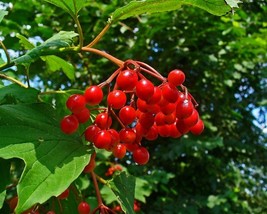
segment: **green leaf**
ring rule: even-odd
[[[130,214],[135,213],[133,209],[134,202],[135,182],[135,177],[134,177],[130,175],[126,174],[126,172],[123,172],[113,177],[115,178],[109,182],[111,189],[117,197],[118,201],[120,204],[122,208],[125,213]]]
[[[49,56],[46,56],[41,58],[45,61],[46,61],[48,68],[49,72],[54,72],[62,69],[62,70],[67,77],[71,80],[74,81],[75,77],[75,70],[72,64],[61,58],[53,55]]]
[[[37,101],[37,96],[39,92],[39,91],[33,88],[25,88],[20,86],[16,84],[11,84],[0,89],[0,104],[12,104],[21,102],[24,103],[32,103]]]
[[[115,10],[111,17],[111,22],[116,22],[120,20],[126,19],[130,17],[139,15],[147,13],[151,13],[164,12],[171,11],[179,9],[182,5],[190,5],[198,7],[207,11],[212,14],[217,15],[223,15],[228,12],[229,12],[231,8],[226,4],[224,0],[205,0],[207,1],[199,0],[167,0],[163,1],[153,0],[148,0],[144,1],[131,1],[130,3],[123,7],[119,8]]]
[[[152,192],[152,188],[148,188],[150,187],[148,181],[144,179],[138,178],[136,178],[135,196],[135,199],[144,203],[146,202],[146,197],[148,197]]]
[[[50,3],[55,5],[56,6],[61,8],[70,14],[70,15],[75,16],[85,4],[86,2],[86,0],[44,0]]]
[[[23,46],[24,46],[25,49],[30,50],[34,48],[36,46],[30,42],[27,38],[20,34],[17,34],[16,37],[20,39],[19,43]]]
[[[56,34],[52,37],[50,38],[40,45],[34,48],[29,51],[24,55],[14,60],[15,64],[29,64],[33,62],[39,58],[40,56],[44,56],[56,54],[60,52],[60,48],[66,48],[70,47],[73,43],[73,38],[77,36],[78,34],[72,31],[60,31],[60,32]]]
[[[3,206],[4,200],[5,200],[6,192],[6,186],[9,184],[10,180],[9,176],[10,172],[10,161],[6,160],[0,158],[0,168],[1,174],[0,191],[0,210]]]
[[[54,113],[56,111],[49,105],[40,103],[34,104],[4,105],[0,106],[0,157],[5,159],[16,158],[22,159],[25,163],[25,168],[18,184],[17,188],[19,200],[16,212],[20,213],[37,203],[43,203],[48,200],[51,196],[56,196],[63,192],[80,174],[89,161],[91,151],[88,151],[88,146],[83,145],[80,138],[76,135],[66,135],[62,133],[59,127],[59,121]]]
[[[238,5],[238,3],[243,3],[241,1],[237,0],[225,0],[228,5],[232,8],[236,7],[236,8],[240,7]]]
[[[0,10],[0,22],[3,20],[4,16],[8,14],[8,12],[3,10]]]

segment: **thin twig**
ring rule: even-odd
[[[2,41],[0,39],[0,44],[2,47],[6,56],[7,60],[7,64],[9,64],[11,61],[10,56],[7,50],[7,49]]]
[[[102,30],[96,37],[93,41],[86,46],[85,47],[89,48],[94,46],[95,44],[99,42],[99,41],[104,35],[108,30],[110,28],[111,24],[109,21],[107,24]]]
[[[4,74],[0,74],[0,78],[6,79],[21,86],[25,88],[28,88],[27,85],[24,84],[18,80],[17,80],[12,77],[8,76]]]

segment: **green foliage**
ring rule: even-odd
[[[72,16],[76,16],[81,9],[82,9],[85,4],[86,0],[44,0],[46,1],[57,6],[61,8],[67,12]]]
[[[1,22],[5,15],[9,14],[8,13],[7,11],[0,10],[0,22]]]
[[[14,63],[18,65],[21,64],[29,64],[33,62],[38,59],[42,56],[51,55],[55,53],[60,53],[58,52],[63,51],[59,49],[62,48],[65,50],[64,48],[68,48],[72,46],[73,42],[73,38],[79,35],[72,31],[70,32],[61,31],[50,38],[40,45],[34,48],[29,51],[24,55],[15,59]],[[25,46],[25,39],[23,43]]]
[[[226,2],[222,0],[210,1],[206,1],[190,0],[182,1],[172,0],[164,1],[148,0],[146,1],[131,1],[130,3],[123,7],[116,9],[111,18],[111,22],[116,22],[120,20],[126,19],[130,17],[135,16],[146,13],[154,13],[170,11],[179,9],[182,5],[191,5],[196,6],[209,12],[215,15],[222,15],[229,11],[229,6],[224,3]],[[232,7],[236,7],[238,5],[228,4]]]
[[[123,172],[118,175],[114,176],[113,180],[111,180],[108,184],[113,192],[117,197],[117,199],[121,206],[123,211],[124,211],[129,214],[134,213],[133,207],[134,201],[135,178],[133,176],[129,175],[128,175],[124,172]]]
[[[67,188],[78,176],[89,161],[90,151],[75,137],[64,136],[58,126],[58,121],[53,116],[53,110],[49,105],[38,103],[36,104],[27,104],[5,105],[0,106],[0,124],[1,145],[0,143],[1,158],[9,159],[12,158],[21,158],[25,163],[25,168],[19,182],[17,187],[19,199],[18,205],[16,209],[18,213],[22,212],[37,203],[43,203],[48,200],[51,196],[57,196]],[[30,116],[27,112],[31,112]],[[25,136],[25,130],[27,133]]]
[[[113,159],[110,153],[97,153],[97,164],[95,172],[111,185],[101,184],[101,195],[105,203],[113,209],[119,202],[127,212],[132,213],[133,198],[141,202],[141,213],[266,213],[266,189],[266,135],[263,131],[266,126],[266,55],[267,43],[266,18],[267,4],[263,1],[245,1],[241,4],[237,1],[153,1],[68,1],[64,0],[46,1],[54,5],[46,4],[42,1],[26,0],[28,1],[14,0],[12,6],[2,3],[4,11],[0,10],[1,37],[10,54],[11,59],[17,66],[6,67],[4,53],[1,48],[0,67],[0,78],[11,77],[0,82],[0,166],[1,172],[0,199],[0,212],[8,213],[8,200],[18,193],[20,200],[16,211],[21,212],[36,203],[43,203],[40,207],[43,214],[55,204],[55,212],[62,212],[54,198],[74,182],[69,198],[61,202],[64,213],[75,213],[78,202],[82,199],[87,200],[94,209],[98,206],[92,182],[88,182],[90,176],[81,173],[90,158],[91,147],[78,136],[67,136],[61,133],[59,127],[60,118],[68,112],[65,105],[67,97],[74,93],[81,93],[89,84],[97,84],[103,80],[117,68],[101,57],[82,52],[75,44],[78,35],[75,31],[73,18],[78,18],[83,30],[84,42],[89,43],[102,30],[111,14],[112,26],[94,47],[114,55],[121,60],[134,59],[146,62],[165,75],[174,68],[180,68],[185,71],[187,79],[185,84],[199,104],[199,111],[205,123],[205,130],[202,136],[194,137],[190,135],[174,140],[159,139],[154,142],[142,142],[150,150],[151,158],[147,166],[137,166],[132,163],[132,158],[129,154],[122,160]],[[127,172],[115,173],[113,179],[104,174],[110,165],[118,162],[127,168]],[[24,88],[16,84],[8,84],[13,79],[23,82],[28,78],[33,88]],[[11,162],[22,160],[26,163],[14,167]],[[20,65],[29,64],[29,73],[25,76],[25,70]],[[239,6],[233,14],[228,12]]]

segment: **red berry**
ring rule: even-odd
[[[107,98],[107,102],[109,106],[115,109],[119,109],[123,107],[126,103],[127,99],[126,95],[123,91],[119,90],[114,90],[109,93]]]
[[[86,202],[81,202],[78,206],[78,213],[81,214],[89,214],[90,212],[90,205]]]
[[[58,196],[57,197],[57,198],[63,200],[61,199],[66,199],[69,195],[69,189],[67,189]]]
[[[129,106],[124,106],[124,107],[120,109],[119,113],[119,117],[121,121],[124,125],[128,125],[132,123],[136,118],[136,111],[133,107]]]
[[[136,138],[136,133],[130,128],[124,128],[122,129],[121,129],[119,133],[120,139],[121,142],[127,144],[131,144],[135,142]]]
[[[126,146],[124,144],[120,144],[120,143],[116,145],[113,149],[113,155],[117,158],[122,159],[126,154]]]
[[[142,79],[138,81],[136,85],[136,93],[137,97],[138,97],[143,100],[147,101],[148,100],[153,96],[154,92],[154,86],[152,82],[146,79]]]
[[[95,136],[101,129],[96,125],[91,125],[87,127],[87,130],[86,128],[84,135],[85,133],[85,139],[90,142],[93,142]]]
[[[136,100],[136,105],[138,110],[142,112],[148,112],[149,108],[148,110],[148,105],[146,101],[139,98]]]
[[[144,147],[141,147],[137,148],[137,149],[133,151],[133,158],[136,163],[140,165],[142,165],[146,164],[149,160],[149,155],[150,157],[148,150]]]
[[[189,99],[184,99],[186,100],[181,101],[183,102],[177,103],[176,110],[176,115],[178,119],[183,119],[189,117],[193,112],[194,107],[192,103]]]
[[[175,112],[176,108],[177,108],[175,103],[167,103],[166,105],[162,105],[161,108],[160,107],[162,113],[166,115],[171,114],[174,112]]]
[[[183,120],[177,120],[176,123],[177,130],[182,134],[186,134],[189,130],[190,127],[187,127],[183,122]]]
[[[182,136],[182,135],[179,131],[176,126],[176,123],[169,125],[169,131],[170,137],[174,138],[178,138]]]
[[[77,118],[75,117],[77,116],[72,115],[68,115],[64,117],[61,121],[61,130],[66,134],[71,134],[75,132],[78,128],[79,126],[79,122]]]
[[[158,134],[162,137],[169,137],[170,135],[170,129],[169,125],[166,124],[166,125],[157,126],[158,132]]]
[[[170,103],[175,103],[177,101],[178,97],[178,92],[177,88],[173,85],[169,83],[166,83],[162,86],[161,90],[162,88],[162,94],[163,98],[169,102]]]
[[[178,69],[176,69],[174,70],[169,73],[167,78],[168,82],[169,82],[174,85],[177,86],[182,85],[185,80],[185,76],[184,72]]]
[[[121,90],[133,90],[135,88],[136,84],[138,81],[138,76],[136,72],[132,70],[124,70],[120,72],[117,77],[116,82],[118,86]]]
[[[89,165],[86,165],[83,171],[85,173],[89,173],[93,171],[95,167],[95,159],[93,158],[91,158],[88,164]]]
[[[94,142],[95,147],[99,148],[100,149],[104,149],[109,148],[112,142],[111,134],[106,130],[100,130],[94,137],[93,144]]]
[[[123,144],[125,145],[127,150],[131,152],[135,151],[138,147],[139,149],[139,144],[135,143],[131,144]]]
[[[146,113],[142,113],[139,118],[139,122],[145,129],[149,129],[154,123],[154,117],[152,113],[148,112]]]
[[[158,133],[157,126],[155,125],[153,125],[148,131],[145,136],[146,139],[150,141],[153,141],[157,139],[158,137]]]
[[[105,150],[112,151],[114,147],[115,146],[120,142],[120,137],[118,132],[114,129],[110,129],[106,130],[111,134],[111,142],[110,146],[106,148],[107,149]]]
[[[76,113],[80,112],[81,110],[85,108],[86,102],[85,97],[82,95],[78,94],[74,94],[70,96],[67,101],[66,104],[67,107],[71,112]]]
[[[9,206],[11,211],[14,211],[17,205],[18,201],[18,196],[14,196],[16,197],[11,198],[9,202]]]
[[[86,108],[83,109],[79,112],[78,113],[74,113],[74,114],[77,118],[79,122],[79,123],[83,123],[87,122],[90,117],[90,110]]]
[[[188,117],[184,119],[183,120],[183,124],[187,127],[189,128],[194,126],[198,121],[199,119],[199,115],[196,109],[194,109],[192,114]]]
[[[53,211],[49,211],[45,214],[57,214]]]
[[[95,119],[95,124],[101,129],[106,129],[110,127],[112,123],[112,119],[111,118],[108,114],[107,112],[103,112],[103,113],[98,114]]]
[[[161,113],[163,112],[158,112],[155,116],[155,122],[157,126],[164,125],[165,125],[165,114]]]
[[[195,135],[199,135],[203,132],[204,128],[204,124],[202,120],[200,118],[197,123],[192,127],[190,128],[190,132]]]
[[[86,100],[86,101],[88,104],[94,106],[92,105],[97,105],[102,101],[103,97],[103,93],[102,89],[98,86],[91,86],[85,90],[84,96]]]
[[[162,96],[162,92],[161,88],[155,86],[154,88],[154,92],[151,98],[150,97],[147,101],[148,104],[156,104],[161,100]]]

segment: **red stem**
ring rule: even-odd
[[[87,47],[82,47],[81,50],[87,52],[95,53],[96,54],[104,57],[111,61],[115,64],[119,66],[120,67],[122,67],[124,64],[124,62],[109,54],[103,51],[98,50],[98,49]]]
[[[91,172],[91,175],[95,189],[98,203],[99,206],[103,205],[103,203],[100,192],[96,178],[96,176],[94,172]]]

